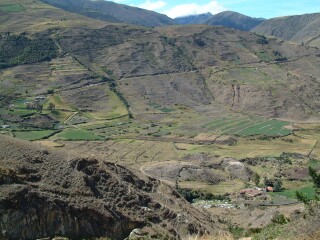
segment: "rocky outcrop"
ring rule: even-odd
[[[157,180],[149,178],[140,178],[122,166],[106,162],[101,162],[95,159],[86,159],[69,156],[65,153],[48,150],[33,144],[1,136],[0,141],[0,189],[0,226],[4,239],[33,239],[46,237],[65,236],[71,239],[97,237],[108,237],[114,239],[123,239],[129,236],[133,229],[137,229],[150,238],[159,238],[165,236],[169,239],[179,239],[188,234],[211,232],[215,224],[205,212],[193,208],[170,187],[163,184]]]

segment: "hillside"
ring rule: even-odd
[[[190,15],[192,16],[179,17],[174,19],[177,24],[183,24],[181,25],[190,24],[203,24],[210,19],[213,15],[210,13],[204,13],[206,14]]]
[[[297,191],[308,201],[315,201],[318,188],[309,174],[309,167],[320,172],[320,50],[276,38],[219,26],[197,25],[164,26],[152,28],[121,23],[111,23],[68,12],[40,1],[26,0],[2,0],[0,6],[0,106],[0,232],[7,235],[9,239],[34,239],[45,236],[64,235],[74,239],[90,237],[108,237],[112,239],[122,239],[131,233],[132,239],[145,234],[145,239],[189,239],[188,235],[227,230],[237,239],[257,235],[264,239],[271,234],[279,239],[283,236],[294,239],[299,235],[285,228],[302,220],[305,225],[317,218],[309,218],[306,206],[297,195]],[[306,229],[310,234],[319,228],[316,224]],[[21,141],[16,139],[30,140],[35,143]],[[276,191],[268,192],[271,186]]]
[[[105,161],[99,161],[93,158],[89,159],[69,155],[65,152],[53,151],[37,145],[2,136],[0,142],[0,200],[1,234],[3,239],[35,239],[62,235],[71,239],[99,237],[107,237],[121,240],[129,236],[133,230],[147,238],[160,238],[166,236],[167,239],[182,239],[189,234],[198,233],[213,232],[214,223],[208,214],[198,209],[193,208],[170,187],[154,179],[144,177],[140,178],[122,166]]]
[[[143,9],[115,3],[110,1],[98,0],[100,1],[82,0],[43,0],[43,2],[62,9],[68,11],[104,21],[118,23],[123,23],[146,26],[151,27],[167,25],[173,25],[174,21],[165,15]]]
[[[217,25],[236,29],[244,31],[249,31],[264,21],[264,19],[258,18],[254,18],[235,12],[230,11],[226,11],[214,15],[205,22],[206,24],[211,25]]]
[[[311,46],[315,46],[320,47],[320,35],[319,31],[320,23],[320,16],[319,12],[314,14],[310,14],[291,16],[270,19],[263,22],[251,31],[266,35],[273,36],[287,40],[295,42],[299,44],[303,44]]]

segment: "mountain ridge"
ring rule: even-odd
[[[253,18],[234,11],[225,11],[213,15],[210,13],[189,16],[176,18],[175,21],[180,24],[198,24],[217,25],[236,29],[244,31],[249,31],[258,25],[266,19],[260,18]]]
[[[209,12],[207,13],[195,15],[191,15],[182,17],[179,17],[174,19],[176,23],[181,24],[203,24],[210,19],[213,15]]]
[[[318,30],[320,26],[320,13],[314,13],[312,14],[308,14],[288,16],[270,19],[263,22],[259,25],[255,27],[252,31],[261,34],[278,37],[286,40],[295,42],[299,44],[303,44],[320,47],[320,35]]]
[[[214,15],[208,20],[204,23],[211,25],[221,25],[221,26],[234,28],[239,30],[248,31],[252,29],[264,21],[264,19],[258,18],[254,18],[241,14],[237,12],[230,11],[226,11]]]
[[[167,25],[173,25],[174,21],[170,18],[163,14],[158,13],[151,11],[139,8],[126,5],[120,4],[110,1],[101,1],[79,0],[43,0],[43,2],[62,9],[71,12],[80,14],[89,17],[100,20],[116,23],[124,23],[152,27]]]

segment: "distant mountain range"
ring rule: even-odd
[[[217,25],[236,29],[245,31],[249,31],[265,20],[262,18],[253,18],[236,12],[230,11],[226,11],[213,15],[210,13],[203,14],[183,17],[176,18],[175,21],[179,24],[198,24]]]
[[[212,16],[210,19],[205,22],[206,24],[211,25],[218,25],[222,26],[236,29],[246,31],[248,31],[259,25],[259,24],[265,20],[266,19],[260,18],[253,18],[236,12],[230,11],[225,11]]]
[[[169,25],[173,25],[175,24],[174,20],[162,14],[147,10],[122,4],[118,4],[110,1],[98,0],[94,1],[88,0],[43,0],[43,2],[62,9],[67,11],[83,15],[92,18],[105,21],[117,23],[127,23],[135,25],[140,25],[150,27]]]
[[[263,22],[252,30],[260,34],[273,36],[302,44],[313,46],[320,46],[320,13],[316,13],[314,14],[308,14],[292,16],[276,18],[270,19]]]
[[[209,19],[213,17],[214,16],[210,13],[203,13],[205,14],[192,15],[188,16],[180,17],[174,19],[177,24],[185,25],[192,24],[205,24]]]

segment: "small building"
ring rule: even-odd
[[[10,125],[2,125],[2,127],[1,125],[2,129],[7,129],[11,127]]]
[[[274,192],[274,191],[273,187],[269,186],[267,188],[266,186],[266,191],[269,192]]]
[[[37,99],[42,100],[47,98],[44,96],[38,95],[40,96],[36,96],[35,99]]]
[[[250,197],[255,197],[259,196],[263,194],[263,191],[258,190],[250,188],[246,188],[248,189],[244,189],[240,190],[240,194],[243,195]]]

